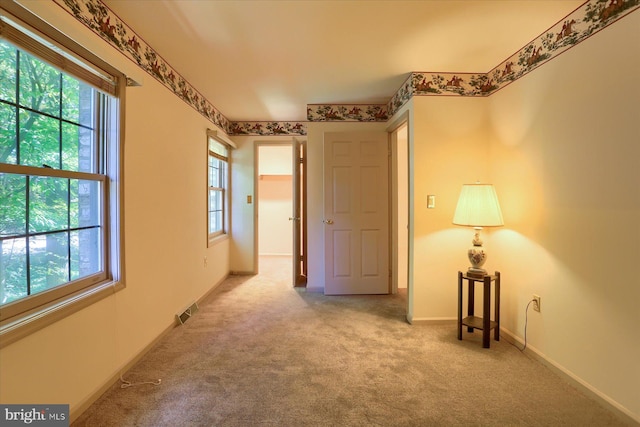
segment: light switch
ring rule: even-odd
[[[435,195],[428,195],[427,198],[427,208],[430,209],[434,209],[435,207]]]
[[[251,204],[252,202],[252,197],[251,195],[247,195],[247,204]]]

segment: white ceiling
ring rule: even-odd
[[[317,103],[387,103],[412,71],[486,73],[583,4],[585,0],[398,0],[382,1],[360,0],[254,0],[102,0],[114,12],[223,114],[231,121],[297,121],[306,119],[306,105]]]

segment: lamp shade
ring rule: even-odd
[[[500,206],[494,186],[490,184],[483,184],[477,183],[463,185],[453,219],[453,224],[457,225],[477,227],[503,226],[504,224]]]

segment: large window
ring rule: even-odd
[[[60,47],[9,21],[12,25],[3,27],[0,45],[0,189],[0,320],[4,326],[22,319],[25,314],[63,303],[100,284],[113,283],[119,274],[119,195],[119,100],[116,94],[117,78],[97,73],[93,65],[86,64]],[[109,89],[99,91],[96,86]]]
[[[229,146],[214,137],[215,133],[209,132],[208,135],[208,201],[207,205],[208,223],[208,241],[210,243],[220,236],[227,234],[229,189]]]

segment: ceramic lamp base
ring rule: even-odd
[[[467,275],[474,277],[483,277],[488,273],[482,267],[486,261],[487,255],[484,249],[481,245],[473,245],[468,251],[468,257],[470,262],[472,266],[468,268]]]

